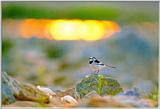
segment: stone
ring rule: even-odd
[[[62,103],[63,102],[68,103],[73,105],[77,105],[78,104],[77,100],[72,97],[73,96],[67,95],[61,98]]]
[[[84,78],[77,84],[75,89],[78,94],[79,94],[80,98],[83,98],[84,96],[92,91],[96,91],[97,93],[98,94],[102,96],[105,95],[115,95],[119,93],[123,92],[123,90],[117,80],[113,79],[114,78],[109,77],[106,75],[94,74],[92,74]]]
[[[30,84],[20,82],[14,79],[7,75],[7,73],[3,72],[2,73],[2,104],[10,104],[16,101],[16,100],[29,101],[33,101],[41,103],[49,103],[49,97],[43,92],[39,90],[34,86]]]
[[[98,96],[100,97],[96,96],[92,97],[88,99],[85,102],[84,100],[80,106],[91,107],[157,107],[158,105],[157,101],[151,100],[152,99],[142,98],[138,98],[140,97],[135,98],[134,96],[117,95],[113,96],[112,95],[108,95],[106,96],[102,96],[104,97]]]
[[[69,89],[61,90],[54,90],[55,94],[60,97],[62,97],[68,95],[73,96],[74,98],[75,94],[75,88],[67,88]]]
[[[94,90],[90,92],[84,96],[84,99],[88,99],[92,97],[97,97],[95,96],[99,97],[99,96],[96,91],[95,92]]]
[[[18,100],[22,100],[33,101],[41,103],[49,103],[49,99],[48,95],[43,92],[39,90],[34,86],[30,84],[20,84],[19,88],[20,86],[20,88],[19,92],[15,94],[15,96]]]
[[[10,79],[8,77],[6,73],[2,73],[2,90],[1,88],[2,94],[2,104],[10,104],[15,102],[16,100],[16,98],[14,96],[14,92],[10,86],[12,85],[10,84],[9,83]]]
[[[42,107],[43,106],[44,108],[44,105],[39,104],[41,103],[30,101],[17,101],[11,104],[3,106],[6,107]]]
[[[131,96],[140,97],[140,95],[137,89],[138,88],[133,88],[135,89],[125,90],[125,92],[118,94],[120,95]]]
[[[89,99],[85,102],[85,106],[88,107],[133,107],[133,106],[127,103],[124,103],[116,100],[111,97],[113,96],[108,95],[110,96],[97,97],[93,97]]]
[[[51,90],[51,89],[47,87],[37,86],[37,89],[43,92],[47,95],[48,95],[51,100],[53,97],[54,96],[56,96],[56,93]]]

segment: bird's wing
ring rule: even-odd
[[[100,62],[101,63],[97,63],[94,65],[98,65],[105,66],[104,64]]]
[[[96,63],[100,63],[100,61],[96,59],[94,62]]]
[[[89,64],[92,64],[93,62],[94,61],[89,61]]]

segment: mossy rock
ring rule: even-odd
[[[18,81],[11,77],[6,74],[8,73],[3,72],[1,73],[2,77],[2,104],[10,104],[16,102],[17,100],[26,101],[32,101],[42,103],[49,103],[49,97],[43,92],[38,89],[34,86],[30,84],[26,83],[21,83],[23,82]]]
[[[88,76],[82,79],[83,80],[79,82],[76,86],[76,91],[80,97],[81,98],[85,96],[87,94],[94,90],[95,91],[100,95],[115,95],[119,93],[123,92],[123,90],[120,85],[118,81],[112,78],[107,76],[108,75],[92,74]]]

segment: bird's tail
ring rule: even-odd
[[[104,65],[111,68],[116,68],[116,67],[108,65]]]

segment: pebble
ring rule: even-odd
[[[63,97],[61,97],[61,101],[65,103],[73,104],[74,105],[78,104],[77,100],[72,97],[73,96],[67,95]]]
[[[50,99],[53,99],[51,98],[57,94],[50,89],[50,88],[39,86],[37,86],[37,90],[38,89],[43,92],[47,94],[48,95]]]

